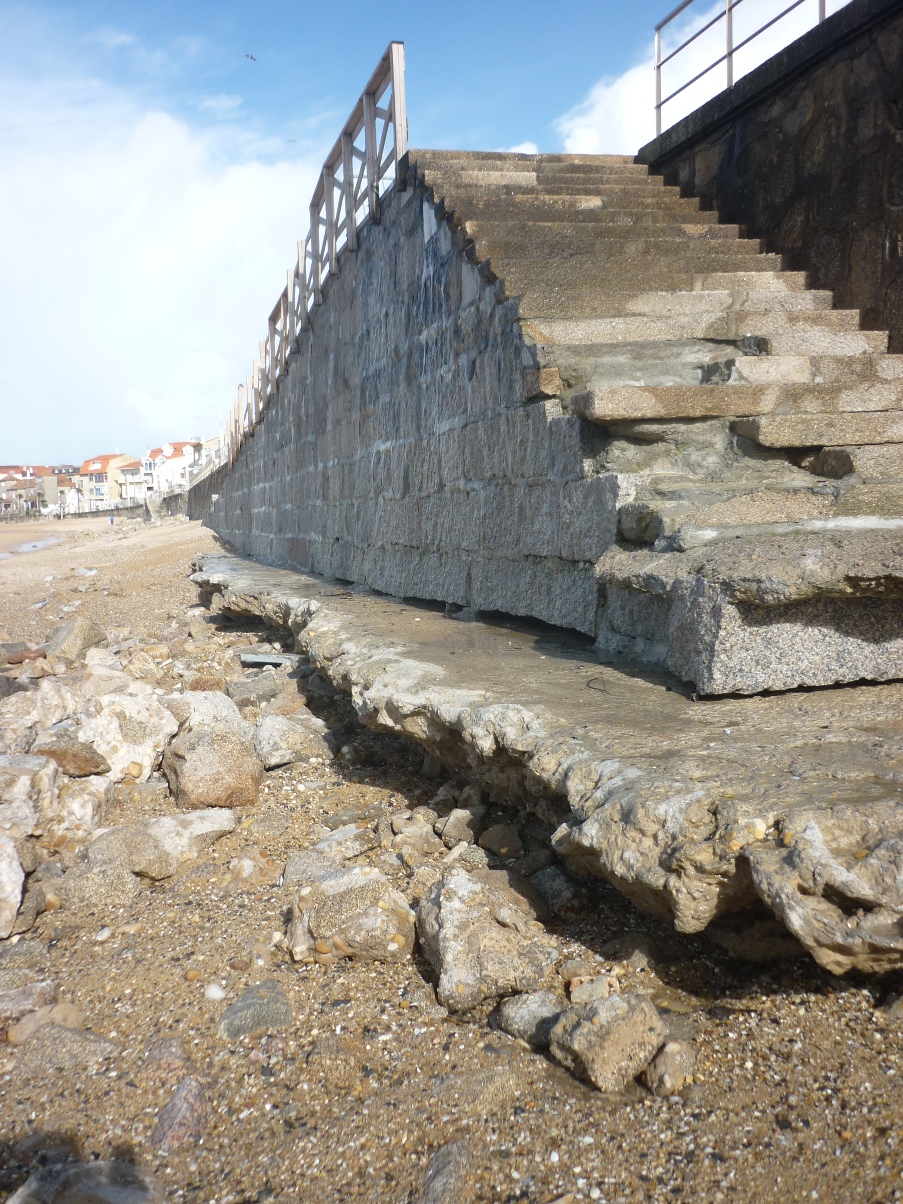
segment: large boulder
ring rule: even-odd
[[[413,950],[415,927],[414,915],[403,896],[393,888],[379,871],[371,867],[344,867],[324,854],[309,852],[289,858],[283,881],[299,886],[285,940],[294,961],[333,964],[344,958],[363,961],[392,962],[407,958]]]
[[[255,738],[255,749],[265,768],[269,770],[286,764],[309,761],[314,758],[332,760],[332,752],[323,734],[327,730],[325,723],[308,712],[298,711],[291,718],[279,715],[264,715],[258,723]]]
[[[0,939],[5,939],[12,931],[21,901],[24,878],[15,843],[9,836],[0,835]]]
[[[87,861],[93,867],[113,864],[123,866],[132,873],[155,880],[162,880],[175,874],[182,864],[197,857],[198,853],[235,828],[235,817],[232,811],[224,808],[198,810],[188,815],[166,816],[120,825],[102,833],[88,846]]]
[[[255,736],[255,725],[243,719],[236,704],[224,693],[217,691],[186,691],[181,694],[168,695],[163,701],[180,725],[181,732],[198,730],[204,728],[219,730],[227,729],[247,743],[253,743]]]
[[[172,713],[152,696],[136,697],[120,694],[96,697],[88,703],[81,725],[81,740],[92,745],[110,765],[110,776],[115,781],[122,781],[127,777],[146,782],[159,760],[165,746],[178,729],[178,724]]]
[[[509,994],[539,990],[544,984],[559,953],[557,944],[538,923],[496,890],[481,883],[461,868],[454,868],[441,877],[425,893],[418,907],[417,928],[426,956],[439,974],[438,999],[449,1011],[468,1011],[486,1001],[495,1001]]]
[[[53,676],[42,680],[36,689],[15,693],[0,701],[0,753],[14,754],[28,752],[38,733],[76,715],[81,708],[81,701],[71,689]]]
[[[194,730],[184,731],[169,744],[163,758],[163,770],[178,804],[186,810],[214,807],[239,808],[252,806],[256,802],[264,774],[263,766],[252,746],[230,729],[216,730],[206,726]]]
[[[41,756],[2,754],[0,758],[0,834],[19,839],[43,831],[44,823],[54,812],[58,771],[55,762]]]

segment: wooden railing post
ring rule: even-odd
[[[325,248],[328,266],[328,276],[337,274],[336,249],[335,191],[334,168],[328,163],[323,169],[323,201],[324,207],[326,244]]]
[[[320,270],[320,254],[319,227],[320,223],[319,210],[319,204],[314,203],[310,208],[311,225],[310,236],[310,256],[312,271],[312,295],[313,303],[316,307],[322,303],[322,298]]]
[[[298,269],[300,285],[300,330],[306,332],[309,328],[309,295],[308,272],[307,239],[298,241]]]
[[[379,207],[378,184],[378,167],[376,133],[376,100],[373,92],[365,92],[363,96],[364,129],[365,143],[365,160],[369,218],[374,224],[378,224]]]
[[[391,42],[389,50],[390,69],[392,92],[392,108],[394,127],[396,181],[401,185],[401,160],[408,150],[407,120],[406,108],[404,44],[399,42]]]
[[[343,186],[346,216],[347,246],[352,253],[358,249],[356,213],[355,212],[354,185],[355,170],[352,150],[353,140],[350,134],[346,131],[341,134],[341,144],[343,175]]]

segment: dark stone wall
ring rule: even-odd
[[[223,463],[200,481],[190,487],[187,494],[187,516],[193,520],[207,520],[213,499],[220,491],[224,480],[228,472],[228,465]]]
[[[641,150],[638,158],[681,189],[717,209],[724,221],[744,225],[749,235],[764,239],[769,251],[782,253],[788,269],[809,271],[811,287],[833,290],[837,308],[859,308],[864,328],[890,331],[890,350],[903,354],[903,4],[898,0],[855,0],[849,5]]]
[[[598,594],[592,565],[616,538],[617,478],[597,474],[582,419],[562,412],[559,402],[525,400],[524,369],[533,363],[521,330],[518,302],[480,276],[430,199],[411,188],[386,194],[379,223],[363,227],[357,253],[342,252],[339,274],[326,283],[323,302],[311,314],[311,329],[299,336],[275,398],[227,473],[207,490],[217,494],[206,522],[237,551],[268,563],[367,584],[383,592],[529,616],[593,634]],[[189,515],[199,514],[203,499],[192,490]]]

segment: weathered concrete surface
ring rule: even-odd
[[[903,352],[903,174],[900,143],[903,66],[903,12],[896,0],[854,0],[829,19],[642,149],[638,158],[664,174],[665,180],[717,209],[725,221],[738,222],[786,258],[788,268],[808,270],[814,288],[833,290],[838,306],[860,308],[866,328],[890,331],[890,350]]]
[[[706,930],[754,954],[763,915],[775,914],[822,965],[839,974],[853,967],[876,972],[903,965],[903,810],[900,806],[903,758],[896,735],[903,694],[901,685],[856,687],[695,703],[676,679],[665,674],[631,675],[613,666],[599,666],[587,641],[527,628],[461,622],[384,597],[351,594],[330,582],[219,555],[203,559],[194,578],[206,597],[220,592],[225,610],[294,631],[297,646],[335,686],[350,693],[361,719],[373,727],[407,734],[452,768],[477,780],[494,796],[514,800],[558,824],[552,843],[577,871],[609,880],[643,909],[671,916],[681,932]]]

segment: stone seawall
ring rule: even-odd
[[[855,0],[641,150],[637,159],[718,211],[724,221],[744,224],[751,236],[765,239],[769,251],[784,254],[787,268],[808,271],[812,288],[832,290],[838,307],[860,309],[864,328],[890,331],[890,351],[903,353],[903,8],[897,0]]]
[[[208,489],[219,494],[210,509],[209,525],[238,551],[265,562],[359,582],[385,592],[519,614],[594,633],[597,598],[592,564],[615,539],[617,478],[593,474],[592,443],[600,438],[581,418],[563,413],[558,401],[525,401],[524,370],[535,362],[521,332],[517,301],[506,298],[500,282],[489,283],[468,259],[435,205],[416,189],[390,193],[383,201],[380,223],[363,228],[357,254],[343,253],[339,275],[326,284],[324,302],[312,313],[311,330],[300,335],[276,399],[240,452],[234,468]]]
[[[189,488],[187,495],[187,512],[189,519],[203,521],[207,519],[213,499],[218,495],[228,471],[228,466],[224,463]]]

